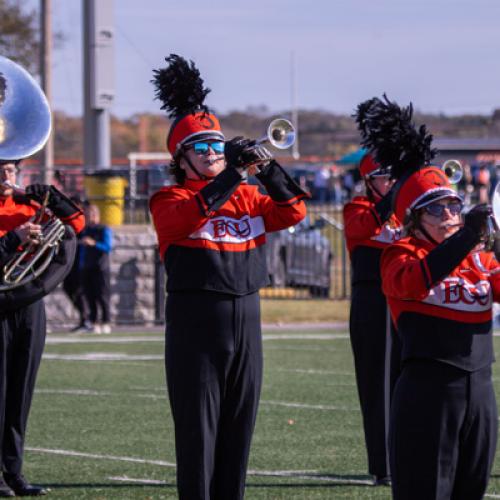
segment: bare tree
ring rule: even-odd
[[[32,73],[38,73],[39,49],[39,39],[38,14],[35,9],[30,10],[26,6],[24,0],[0,0],[0,54],[12,59],[20,64]]]

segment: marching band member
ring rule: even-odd
[[[3,476],[8,488],[18,496],[33,496],[45,494],[47,490],[29,484],[23,476],[22,470],[25,432],[37,374],[45,343],[46,327],[45,309],[43,300],[37,300],[29,305],[0,313],[0,367],[0,407],[2,415],[0,434],[0,446],[2,457]],[[0,235],[14,239],[17,235],[19,244],[25,239],[22,232],[27,230],[32,237],[40,233],[40,226],[34,225],[31,221],[37,213],[38,205],[42,203],[48,192],[49,196],[48,207],[56,216],[79,232],[84,226],[83,214],[61,193],[47,185],[35,184],[27,187],[26,196],[37,204],[18,203],[11,186],[16,184],[16,177],[19,161],[0,161],[0,175],[3,182],[0,186]]]
[[[44,346],[46,333],[45,312],[42,296],[57,285],[56,277],[63,276],[72,264],[73,253],[59,254],[62,260],[50,263],[46,274],[42,273],[37,279],[15,289],[0,292],[0,449],[3,477],[0,481],[0,497],[45,495],[47,491],[40,487],[31,485],[24,477],[22,472],[25,432],[37,374]],[[15,192],[16,178],[21,159],[30,156],[43,147],[50,132],[50,111],[45,97],[35,82],[25,70],[6,58],[0,57],[0,115],[3,131],[0,142],[0,257],[2,263],[14,254],[18,245],[29,240],[34,243],[41,231],[40,225],[33,222],[41,204],[47,203],[47,208],[57,217],[78,232],[84,227],[84,215],[68,198],[51,186],[36,184],[27,187],[25,196],[19,198]],[[60,248],[69,249],[71,245],[61,242]],[[19,137],[18,130],[22,130],[23,136]],[[28,122],[23,128],[24,118]]]
[[[485,492],[495,452],[497,437],[497,411],[491,376],[491,364],[494,360],[492,337],[492,301],[500,301],[500,267],[492,253],[479,250],[478,245],[485,236],[490,209],[484,205],[478,205],[468,212],[461,223],[462,202],[442,170],[429,165],[434,155],[430,146],[432,137],[423,126],[416,130],[412,122],[412,107],[401,108],[385,98],[371,114],[379,136],[371,144],[377,161],[392,161],[393,175],[397,179],[394,203],[396,216],[405,223],[408,236],[385,249],[381,261],[383,289],[402,342],[402,371],[396,384],[392,402],[390,429],[390,459],[394,500],[431,499],[480,500]]]
[[[344,206],[344,230],[351,263],[351,303],[349,327],[351,343],[355,365],[356,379],[363,420],[369,472],[374,478],[375,485],[390,485],[390,472],[388,464],[387,437],[391,375],[396,372],[398,347],[393,344],[391,329],[388,328],[386,299],[381,290],[380,259],[383,249],[398,239],[401,234],[400,224],[392,212],[390,190],[393,183],[390,177],[390,169],[384,168],[375,162],[371,154],[367,153],[360,162],[360,173],[366,188],[366,196],[358,196]]]
[[[272,158],[265,148],[241,137],[226,143],[217,118],[203,103],[208,92],[195,66],[177,55],[166,57],[168,67],[154,72],[157,95],[173,121],[167,140],[177,184],[162,189],[151,197],[150,208],[158,238],[159,250],[167,272],[166,337],[165,359],[168,391],[175,429],[178,492],[181,500],[211,499],[234,500],[243,499],[247,464],[260,394],[262,375],[262,357],[259,290],[268,280],[265,251],[265,234],[296,224],[305,216],[306,209],[303,200],[307,195]],[[242,183],[244,170],[253,173],[255,162],[261,166],[257,176],[270,195],[262,195],[256,187]]]

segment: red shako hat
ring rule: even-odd
[[[363,157],[360,162],[359,168],[361,176],[364,177],[368,176],[381,168],[381,165],[376,162],[371,154],[367,152]]]
[[[167,139],[167,149],[173,156],[182,145],[190,144],[208,139],[225,140],[218,118],[208,108],[204,103],[206,97],[210,90],[204,87],[204,83],[193,61],[189,62],[174,53],[164,59],[169,66],[153,71],[154,76],[152,81],[156,89],[156,98],[163,102],[161,109],[166,110],[168,115],[173,121]]]
[[[443,170],[434,166],[427,166],[419,169],[415,171],[402,183],[395,196],[393,206],[395,214],[399,221],[404,221],[411,211],[420,209],[427,205],[443,198],[452,197],[461,199],[451,185],[448,178]]]

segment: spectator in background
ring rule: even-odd
[[[90,313],[88,304],[85,296],[83,284],[83,278],[81,270],[81,234],[78,235],[79,243],[77,249],[73,266],[70,272],[63,282],[63,289],[77,311],[79,315],[79,322],[71,331],[74,333],[91,332],[93,329],[89,316]],[[85,210],[85,205],[77,194],[76,196],[71,197],[71,201],[83,211]]]
[[[323,164],[315,173],[314,181],[313,188],[314,186],[314,191],[313,195],[315,200],[321,203],[329,202],[329,185],[331,174],[330,169],[327,164]]]
[[[459,195],[463,198],[465,207],[472,204],[472,195],[474,191],[473,182],[473,178],[471,168],[468,163],[463,163],[463,175],[459,182],[457,186]]]
[[[97,205],[89,204],[85,210],[87,224],[82,234],[81,240],[80,263],[83,280],[84,295],[89,307],[89,318],[93,326],[93,332],[107,334],[111,333],[110,322],[110,261],[109,257],[113,244],[113,237],[112,230],[107,226],[100,223],[100,212]]]
[[[490,170],[486,164],[481,164],[479,168],[476,172],[476,176],[475,181],[478,191],[478,197],[479,195],[478,203],[489,203],[489,194],[491,182]]]

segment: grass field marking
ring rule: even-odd
[[[500,495],[492,494],[486,494],[483,496],[487,497],[492,498],[500,498]]]
[[[57,336],[51,335],[47,336],[46,343],[51,345],[66,344],[111,343],[118,343],[125,344],[129,343],[152,342],[164,342],[165,339],[163,335],[159,336],[144,336],[140,335],[136,336],[122,336],[118,337],[112,336],[103,336],[91,334],[81,334],[84,336],[68,336],[69,334],[65,336]]]
[[[121,456],[107,455],[74,451],[70,450],[55,449],[34,447],[26,447],[25,449],[31,452],[42,453],[66,456],[95,459],[103,460],[122,461],[124,462],[139,463],[150,465],[157,465],[167,467],[176,467],[176,463],[159,460],[155,460]]]
[[[283,345],[277,346],[266,346],[265,349],[266,351],[270,350],[287,351],[296,351],[303,352],[307,351],[320,352],[338,352],[337,348],[331,347],[322,347],[304,346],[296,347]]]
[[[143,459],[139,458],[80,452],[69,450],[55,449],[32,447],[26,447],[26,450],[32,452],[92,459],[118,461],[151,465],[155,465],[172,468],[177,467],[175,463],[159,460]],[[259,476],[287,477],[298,479],[304,479],[333,482],[344,484],[373,484],[370,480],[349,479],[332,475],[319,475],[319,471],[313,470],[309,471],[301,470],[262,470],[248,469],[248,475]],[[130,478],[126,476],[114,476],[107,479],[119,481],[144,482],[144,484],[164,484],[161,482],[156,483],[156,480],[146,479]]]
[[[165,359],[163,355],[131,355],[123,353],[97,352],[87,352],[89,353],[73,354],[61,354],[47,353],[43,354],[42,359],[46,360],[69,361],[157,361]]]
[[[106,478],[111,481],[126,482],[142,484],[161,485],[165,485],[170,484],[165,481],[161,480],[160,480],[141,478],[133,478],[126,476],[113,476]]]
[[[329,370],[306,369],[302,369],[298,368],[294,369],[283,369],[279,368],[279,369],[274,370],[280,372],[287,372],[305,374],[315,374],[324,375],[347,376],[354,376],[354,372],[340,372]]]
[[[276,340],[340,340],[349,339],[349,334],[334,334],[326,333],[322,334],[314,333],[309,334],[305,333],[300,334],[263,334],[263,341]]]
[[[102,391],[82,389],[42,389],[35,389],[35,394],[56,394],[80,396],[90,396],[105,397],[113,396],[120,397],[124,395],[128,397],[135,397],[151,399],[156,400],[166,400],[167,397],[166,394],[142,394],[126,392],[118,392]]]
[[[110,392],[104,391],[100,391],[84,389],[45,389],[35,389],[35,393],[40,394],[63,394],[68,395],[91,396],[111,396],[118,394]]]
[[[246,474],[249,476],[282,477],[305,480],[312,480],[335,483],[345,485],[373,485],[373,481],[369,479],[348,479],[344,477],[321,475],[316,471],[262,471],[249,469]],[[128,482],[142,484],[146,484],[165,485],[170,484],[165,481],[146,478],[133,478],[126,476],[112,476],[107,478],[108,480],[122,482]]]
[[[328,405],[316,405],[294,402],[267,400],[261,400],[259,404],[264,404],[276,406],[317,410],[336,411],[360,411],[359,408],[340,407]],[[81,389],[36,389],[34,393],[49,394],[59,394],[81,396],[94,396],[98,397],[105,396],[123,396],[124,393],[117,392],[101,391]],[[167,394],[140,394],[127,392],[127,397],[134,397],[145,398],[155,400],[167,400]]]
[[[309,409],[319,410],[334,411],[360,411],[360,408],[352,408],[335,406],[327,405],[314,405],[301,403],[281,401],[269,400],[261,400],[260,404],[279,406],[294,408]]]

